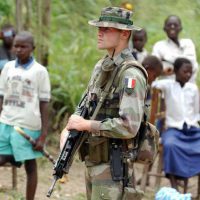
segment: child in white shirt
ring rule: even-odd
[[[147,50],[144,48],[147,41],[147,33],[145,29],[140,29],[142,30],[134,30],[132,34],[132,39],[133,49],[132,53],[135,59],[141,63],[142,63],[144,59],[148,54]]]
[[[192,62],[185,58],[179,58],[175,60],[174,66],[175,80],[169,79],[159,80],[154,82],[152,86],[162,90],[164,94],[166,106],[166,131],[162,135],[162,142],[164,150],[164,170],[167,176],[170,179],[171,185],[173,188],[177,189],[177,179],[182,177],[185,181],[185,185],[184,192],[186,192],[187,184],[187,178],[188,178],[200,173],[200,165],[196,164],[200,162],[200,130],[198,125],[199,117],[199,92],[197,87],[194,83],[188,82],[192,75]]]

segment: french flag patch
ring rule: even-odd
[[[134,88],[136,84],[136,80],[132,78],[125,78],[125,84],[126,88],[132,88],[133,89]]]

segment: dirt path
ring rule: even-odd
[[[76,159],[73,164],[68,177],[69,181],[62,184],[58,181],[52,194],[50,200],[81,200],[86,200],[85,195],[84,171],[84,166],[81,162]],[[11,169],[9,168],[0,167],[0,200],[25,200],[24,196],[25,192],[25,187],[26,183],[25,172],[23,167],[17,170],[18,175],[17,178],[18,183],[16,192],[11,189]],[[45,158],[43,158],[38,160],[39,177],[38,186],[35,200],[49,200],[46,196],[46,194],[52,182],[52,164],[48,162]],[[154,185],[155,179],[152,177],[150,180],[150,187],[147,188],[144,200],[154,200]],[[196,195],[197,187],[197,177],[190,179],[189,185],[190,185],[189,191]],[[140,178],[142,169],[142,165],[136,165],[136,173]],[[169,183],[167,179],[162,179],[161,186],[169,186]]]
[[[85,190],[84,179],[84,168],[83,164],[75,160],[68,176],[68,181],[64,183],[57,182],[54,190],[50,199],[55,200],[61,200],[84,199]],[[11,189],[12,185],[11,172],[11,168],[0,167],[0,200],[22,200],[25,193],[26,181],[25,172],[23,167],[17,170],[17,191],[14,191]],[[48,200],[49,198],[46,197],[46,194],[52,182],[52,164],[47,161],[41,158],[38,163],[39,168],[38,177],[38,185],[35,200]]]

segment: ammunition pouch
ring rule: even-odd
[[[142,200],[143,196],[144,196],[144,192],[138,189],[137,189],[130,187],[126,187],[125,186],[123,195],[122,200]]]
[[[142,122],[142,129],[141,127],[138,133],[139,134],[136,138],[128,140],[127,143],[128,149],[128,153],[127,157],[132,161],[136,161],[144,163],[152,163],[157,155],[159,142],[159,133],[155,126],[149,122]]]
[[[87,149],[88,147],[87,156],[87,160],[92,163],[94,164],[105,163],[109,161],[109,139],[108,139],[104,137],[89,137],[87,141]]]

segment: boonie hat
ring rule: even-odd
[[[90,20],[88,23],[93,26],[100,27],[112,27],[117,29],[126,30],[140,30],[141,28],[134,25],[133,26],[133,21],[129,18],[131,18],[133,13],[129,10],[123,8],[115,7],[105,7],[107,8],[103,8],[101,12],[101,15],[98,20]]]

